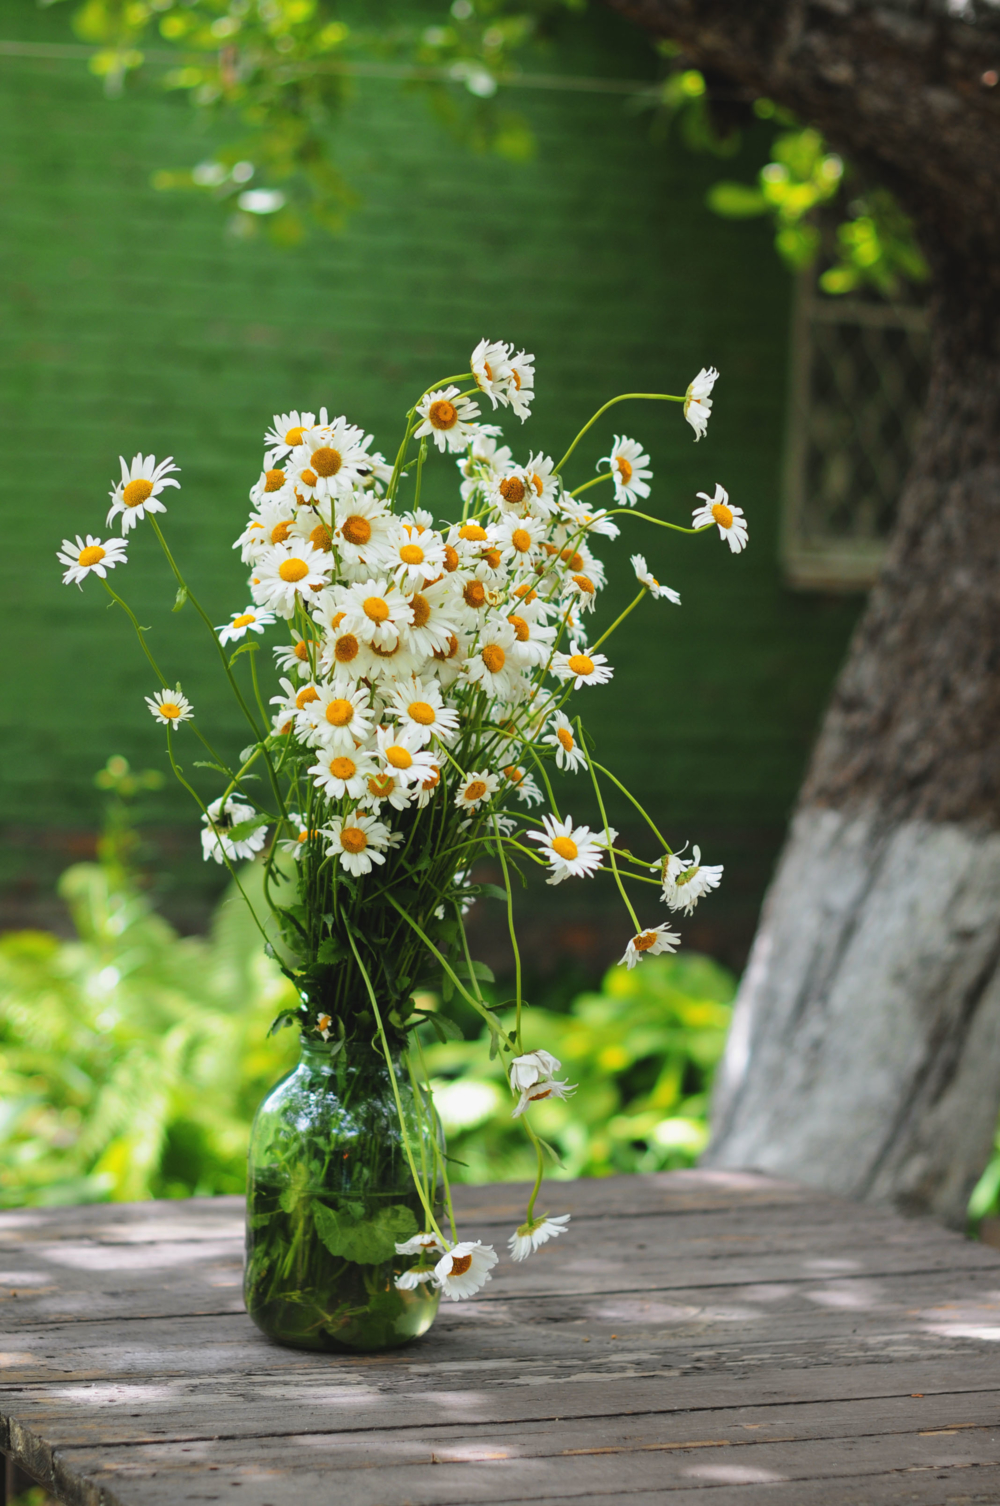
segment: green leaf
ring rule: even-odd
[[[372,1218],[355,1222],[345,1210],[336,1211],[314,1200],[313,1215],[319,1237],[332,1255],[363,1265],[375,1265],[391,1260],[395,1254],[395,1243],[403,1241],[419,1231],[413,1211],[403,1204],[393,1205],[380,1209]]]
[[[231,668],[235,659],[244,653],[256,651],[259,647],[258,643],[252,640],[243,644],[233,652],[229,659],[229,666]]]
[[[347,955],[347,950],[340,941],[330,936],[321,943],[317,953],[317,961],[321,963],[332,964]]]
[[[508,896],[505,889],[493,883],[484,883],[478,886],[482,895],[495,898],[506,904]]]
[[[454,973],[460,978],[468,978],[472,976],[482,981],[495,982],[495,977],[491,969],[485,963],[473,960],[471,964],[471,971],[468,963],[464,959],[454,962],[453,967]]]
[[[211,769],[229,777],[229,771],[220,765],[216,763],[208,761],[196,761],[194,763],[194,767]]]
[[[271,817],[259,814],[254,817],[238,823],[233,826],[226,835],[231,842],[239,842],[244,840],[262,827],[269,825]]]
[[[268,1036],[273,1036],[283,1029],[298,1023],[298,1016],[290,1012],[284,1012],[276,1017],[268,1031]]]
[[[453,979],[452,974],[444,969],[442,969],[441,980],[441,992],[444,1002],[449,1002],[453,997],[455,990],[455,985]]]
[[[185,604],[188,598],[188,592],[186,586],[180,586],[177,591],[174,603],[172,609],[174,613],[179,612]]]

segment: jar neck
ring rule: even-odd
[[[300,1035],[300,1060],[302,1064],[318,1067],[330,1067],[338,1058],[339,1041],[331,1039],[328,1043],[314,1036]],[[385,1056],[381,1047],[377,1042],[373,1043],[366,1038],[358,1038],[348,1042],[345,1048],[346,1058],[349,1064],[379,1071],[386,1071]],[[390,1051],[395,1071],[399,1072],[402,1049],[390,1043]]]

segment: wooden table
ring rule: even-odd
[[[234,1198],[18,1211],[0,1215],[0,1293],[3,1299],[0,1447],[73,1506],[181,1506],[189,1501],[258,1506],[462,1506],[466,1503],[713,1506],[774,1502],[791,1506],[921,1506],[1000,1501],[1000,1254],[941,1229],[756,1175],[694,1172],[551,1185],[545,1205],[575,1215],[569,1233],[518,1267],[505,1258],[478,1300],[444,1306],[431,1334],[409,1349],[367,1358],[320,1355],[276,1347],[253,1328],[241,1304],[242,1201]],[[464,1228],[503,1247],[524,1203],[518,1188],[461,1189]]]

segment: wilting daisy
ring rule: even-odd
[[[463,781],[455,797],[454,804],[460,808],[475,810],[485,801],[490,800],[500,785],[497,776],[487,771],[470,773]]]
[[[522,1224],[509,1239],[508,1243],[511,1259],[521,1262],[543,1244],[565,1232],[571,1216],[567,1214],[553,1217],[546,1215]]]
[[[586,765],[586,756],[576,741],[572,725],[565,713],[559,710],[549,723],[549,732],[542,739],[543,743],[554,747],[557,767],[575,772]]]
[[[402,1242],[396,1242],[395,1248],[397,1255],[414,1255],[423,1257],[438,1256],[444,1254],[446,1248],[437,1234],[428,1231],[417,1234]]]
[[[664,598],[675,604],[680,604],[680,596],[676,591],[659,583],[649,570],[644,556],[637,554],[631,557],[631,563],[635,572],[637,580],[644,585],[653,597],[659,599]]]
[[[417,412],[423,421],[414,434],[417,439],[426,435],[432,437],[439,451],[449,450],[454,453],[464,451],[475,431],[474,425],[479,416],[478,405],[470,399],[459,397],[459,387],[452,385],[426,394],[417,407]]]
[[[241,640],[249,630],[262,635],[266,626],[273,624],[275,620],[273,614],[250,605],[241,613],[233,613],[229,623],[215,629],[219,635],[219,641],[222,645]]]
[[[607,682],[613,677],[613,669],[608,665],[606,656],[598,653],[590,654],[582,651],[576,643],[571,643],[571,653],[557,653],[553,656],[552,671],[563,683],[574,679],[574,690],[586,684],[602,684]]]
[[[190,702],[179,690],[171,691],[165,689],[158,692],[152,697],[145,697],[146,703],[155,719],[165,725],[170,726],[192,719],[194,715],[193,708]]]
[[[533,1086],[542,1079],[551,1079],[561,1069],[561,1061],[549,1052],[541,1049],[513,1058],[510,1064],[509,1079],[512,1090],[519,1093]]]
[[[495,410],[499,402],[508,403],[507,390],[511,375],[509,361],[511,347],[505,343],[488,341],[484,338],[478,344],[470,357],[471,370],[477,385],[490,400]]]
[[[496,1265],[498,1258],[492,1246],[483,1245],[481,1241],[465,1241],[457,1244],[440,1258],[434,1269],[437,1284],[444,1295],[455,1301],[470,1297],[491,1279],[492,1268]]]
[[[206,862],[210,857],[220,864],[227,858],[231,861],[251,858],[264,847],[266,839],[266,822],[234,839],[230,833],[258,817],[252,806],[230,798],[224,802],[221,796],[209,805],[201,818],[205,828],[201,834],[203,853]]]
[[[88,534],[85,541],[79,534],[74,542],[64,538],[61,550],[56,552],[60,563],[69,567],[62,578],[64,583],[77,583],[82,590],[82,581],[88,574],[93,573],[104,579],[108,570],[118,564],[127,562],[127,542],[120,538],[113,538],[102,542],[99,538]]]
[[[671,854],[660,869],[663,889],[661,897],[672,911],[684,911],[688,914],[692,913],[699,899],[720,885],[724,865],[702,865],[700,848],[696,845],[692,848],[692,857],[690,861],[677,854]]]
[[[529,1086],[521,1089],[519,1101],[512,1111],[512,1118],[518,1118],[535,1103],[556,1099],[567,1099],[575,1093],[577,1086],[564,1080],[557,1080],[546,1075]]]
[[[505,385],[507,401],[522,422],[530,416],[530,405],[534,398],[534,356],[522,350],[511,356],[509,362],[510,374]]]
[[[680,934],[670,931],[667,922],[656,927],[642,932],[630,940],[619,964],[625,963],[630,970],[645,957],[675,951],[681,940]]]
[[[683,410],[684,416],[695,432],[696,442],[706,433],[708,421],[712,408],[712,399],[710,395],[719,376],[718,369],[713,368],[703,368],[687,388]]]
[[[616,436],[610,454],[598,461],[598,468],[607,463],[614,481],[616,501],[633,507],[638,499],[648,497],[650,493],[648,482],[653,473],[649,466],[649,457],[638,442],[624,436]]]
[[[171,456],[157,464],[154,455],[143,457],[141,453],[134,456],[130,465],[126,465],[124,457],[120,457],[121,478],[110,494],[112,502],[106,521],[109,526],[114,517],[120,514],[122,519],[122,533],[126,533],[148,513],[165,512],[167,508],[157,499],[165,486],[179,487],[180,483],[171,477],[169,473],[178,470]]]
[[[305,598],[327,585],[331,564],[330,556],[302,541],[295,540],[292,544],[278,544],[267,549],[254,564],[250,579],[252,594],[256,605],[265,607],[287,619],[292,617],[298,599]]]
[[[588,826],[573,826],[571,816],[561,822],[551,812],[542,817],[544,831],[529,831],[527,837],[541,844],[542,855],[551,867],[546,883],[555,886],[570,877],[590,877],[601,867],[606,849],[606,838],[595,838]]]
[[[728,492],[717,482],[714,496],[710,497],[704,493],[696,493],[706,505],[694,511],[692,521],[693,527],[698,528],[716,523],[719,529],[720,537],[726,539],[733,554],[741,552],[748,540],[748,532],[743,510],[729,503]]]
[[[385,860],[382,850],[390,844],[390,829],[374,816],[361,815],[355,809],[345,818],[335,817],[324,830],[327,841],[327,853],[331,856],[339,856],[340,864],[356,877],[370,872],[374,864],[384,864]]]

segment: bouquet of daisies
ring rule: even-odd
[[[482,1016],[506,1065],[514,1107],[538,1153],[539,1174],[524,1222],[510,1238],[516,1260],[564,1230],[566,1219],[535,1216],[544,1150],[530,1122],[532,1104],[572,1093],[556,1058],[530,1039],[517,962],[513,1028],[506,1028],[480,992],[483,970],[470,956],[462,918],[486,888],[473,877],[483,856],[499,867],[515,956],[512,892],[514,870],[540,866],[550,884],[608,874],[635,928],[621,961],[630,968],[680,942],[668,920],[644,925],[636,909],[645,884],[671,912],[688,911],[720,880],[721,868],[702,865],[699,849],[675,853],[633,796],[595,758],[573,698],[611,680],[614,668],[603,650],[613,631],[649,596],[656,610],[671,610],[681,599],[633,553],[636,597],[613,624],[595,627],[606,568],[600,552],[627,516],[689,534],[716,528],[734,553],[747,543],[746,521],[721,486],[701,494],[689,528],[637,510],[652,490],[649,457],[633,438],[616,435],[595,476],[572,488],[565,471],[584,432],[625,397],[679,403],[698,440],[707,429],[717,371],[703,369],[682,395],[625,393],[592,417],[558,463],[539,450],[518,461],[482,411],[528,418],[534,394],[534,357],[485,339],[472,351],[470,370],[425,389],[407,414],[402,439],[392,462],[348,418],[296,411],[275,416],[245,525],[234,545],[247,568],[249,603],[222,626],[213,625],[181,574],[159,525],[178,467],[141,454],[122,466],[107,523],[121,522],[121,538],[64,540],[65,582],[95,575],[130,618],[159,686],[146,702],[166,732],[170,764],[201,810],[204,857],[232,867],[249,858],[262,863],[269,913],[256,917],[267,944],[298,988],[300,1031],[351,1051],[353,1042],[375,1038],[388,1064],[420,1024],[443,1025],[413,1002],[422,989],[457,992]],[[132,610],[108,582],[108,570],[125,563],[128,534],[143,521],[157,534],[184,601],[202,616],[250,735],[235,764],[213,747],[179,684],[171,689]],[[418,1273],[455,1297],[479,1289],[496,1257],[490,1248],[445,1238],[426,1197],[427,1231],[417,1239]],[[606,818],[602,785],[612,782],[645,817],[653,848],[642,858],[620,848]],[[437,521],[420,503],[424,466],[449,456],[459,472],[455,518]],[[553,769],[583,779],[601,820],[592,828],[560,809],[550,776]],[[178,761],[178,737],[198,739],[220,791],[205,798]],[[271,630],[280,639],[266,655],[261,640]]]

